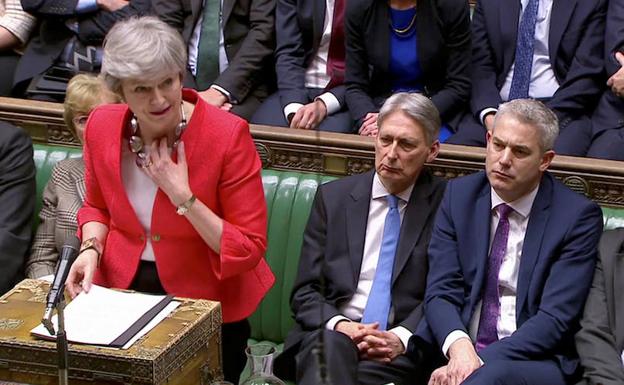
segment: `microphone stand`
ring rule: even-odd
[[[42,322],[48,331],[52,335],[56,334],[56,343],[58,359],[58,371],[59,385],[68,385],[68,363],[69,359],[68,348],[68,342],[65,329],[65,324],[64,313],[65,303],[64,296],[61,296],[56,306],[57,311],[58,329],[55,333],[54,326],[51,321],[52,315],[52,309],[48,309],[45,314]]]
[[[56,336],[56,340],[58,359],[58,363],[59,385],[68,385],[68,342],[65,329],[64,311],[65,305],[65,301],[62,296],[57,306],[58,330]]]

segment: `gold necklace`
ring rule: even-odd
[[[413,27],[416,20],[417,13],[415,12],[409,24],[406,28],[402,29],[395,28],[393,24],[392,23],[392,19],[390,18],[389,22],[392,29],[396,34],[400,35],[404,35],[408,33],[412,28]]]

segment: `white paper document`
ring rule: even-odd
[[[169,297],[162,295],[152,295],[134,292],[130,293],[113,290],[94,285],[88,293],[81,293],[65,307],[65,326],[67,338],[70,342],[128,348],[139,338],[153,328],[178,306],[179,302],[171,301]],[[30,332],[35,335],[44,338],[55,339],[41,323]],[[52,320],[56,331],[58,326],[56,314]]]

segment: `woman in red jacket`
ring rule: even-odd
[[[102,76],[110,89],[121,96],[126,104],[102,106],[92,112],[86,127],[84,153],[87,194],[78,218],[82,242],[81,253],[70,271],[67,286],[72,296],[89,289],[92,281],[103,286],[221,301],[223,314],[222,344],[225,379],[236,383],[245,362],[244,348],[250,332],[247,320],[274,282],[274,277],[264,259],[267,215],[260,174],[261,164],[245,121],[227,112],[206,104],[193,90],[182,89],[182,77],[186,67],[186,48],[177,32],[156,18],[144,17],[118,23],[110,32],[105,43]]]

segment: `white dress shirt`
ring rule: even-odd
[[[193,76],[196,76],[197,70],[197,58],[199,46],[199,42],[201,33],[201,26],[203,19],[203,8],[205,5],[205,0],[202,3],[202,10],[189,40],[188,47],[188,65]],[[222,12],[220,10],[219,19],[220,26],[219,29],[219,72],[221,73],[227,69],[229,62],[225,50],[223,30],[223,25]],[[222,87],[214,84],[210,87],[216,89],[224,94],[229,100],[231,96],[229,92]],[[220,9],[222,10],[223,7],[223,0],[221,0],[221,4]]]
[[[146,245],[141,255],[141,260],[150,261],[155,261],[154,253],[151,241],[151,223],[153,207],[158,187],[147,174],[135,164],[136,154],[132,153],[125,144],[122,147],[122,159],[121,163],[122,181],[129,201],[136,214],[139,221],[145,232]]]
[[[370,293],[375,275],[382,242],[385,220],[389,207],[385,198],[389,193],[381,182],[377,174],[375,174],[372,185],[372,189],[362,262],[356,290],[351,300],[338,310],[343,314],[331,318],[326,325],[327,329],[334,330],[337,323],[342,320],[349,320],[360,321]],[[413,184],[405,190],[397,194],[399,215],[402,223],[405,211],[414,186]],[[399,326],[389,330],[400,338],[405,348],[407,348],[408,342],[413,332],[404,327]],[[394,314],[391,306],[388,324],[393,322]]]
[[[330,77],[327,73],[327,66],[332,27],[335,0],[326,0],[326,9],[324,23],[324,27],[320,43],[316,53],[305,73],[305,87],[310,88],[324,89],[330,82]],[[336,97],[330,92],[324,92],[316,98],[323,101],[327,109],[327,115],[330,115],[340,110],[341,108],[340,104]],[[297,112],[304,105],[300,103],[289,103],[284,109],[284,114],[287,120],[289,115]]]
[[[491,190],[491,219],[489,247],[490,252],[498,223],[500,218],[496,207],[505,202],[514,210],[508,216],[510,226],[506,250],[500,268],[498,277],[499,287],[500,312],[497,324],[497,332],[499,340],[508,337],[515,332],[517,327],[516,320],[516,297],[518,276],[524,241],[530,212],[538,190],[539,186],[527,194],[512,202],[507,203],[492,189]],[[474,342],[476,341],[481,311],[482,301],[479,301],[472,316],[469,327],[469,335],[460,330],[453,331],[446,337],[441,350],[446,356],[452,343],[461,338],[468,337]]]
[[[529,98],[551,98],[560,86],[555,76],[549,57],[549,35],[550,23],[553,0],[539,0],[538,12],[536,21],[535,32],[534,53],[532,62],[531,79],[529,87]],[[506,79],[500,91],[500,96],[503,101],[508,101],[514,70],[515,64],[513,64],[507,74]],[[486,108],[479,114],[482,122],[486,114],[497,111],[497,108]],[[519,16],[521,21],[523,11],[528,4],[528,0],[521,0],[521,11]]]

